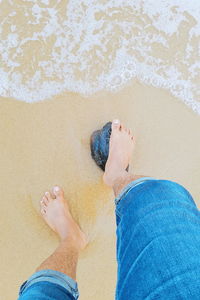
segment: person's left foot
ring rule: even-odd
[[[81,250],[85,248],[87,244],[87,239],[85,234],[80,228],[73,218],[69,210],[68,204],[64,197],[64,192],[60,187],[56,186],[53,189],[52,193],[46,192],[40,202],[41,209],[41,213],[43,217],[46,222],[50,227],[52,229],[60,236],[61,240],[68,240],[74,246],[79,250]]]

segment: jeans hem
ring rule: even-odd
[[[47,269],[46,270],[42,270],[34,273],[30,278],[21,285],[19,295],[20,297],[24,291],[32,285],[38,282],[45,282],[43,281],[54,283],[64,288],[69,292],[76,298],[74,299],[78,299],[79,296],[78,285],[76,281],[67,275],[61,272],[53,270]]]
[[[126,185],[115,199],[115,205],[117,206],[121,199],[131,190],[136,186],[145,182],[149,180],[158,180],[152,177],[143,177],[141,178],[140,178],[130,182],[130,183]]]

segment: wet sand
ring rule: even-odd
[[[136,174],[148,175],[158,178],[174,180],[184,185],[192,194],[199,208],[200,206],[199,185],[200,171],[200,118],[180,101],[175,99],[167,92],[135,82],[116,94],[106,93],[101,93],[88,99],[72,93],[60,95],[52,99],[39,103],[29,104],[11,99],[0,99],[0,147],[1,151],[0,162],[1,221],[1,245],[0,249],[1,263],[1,280],[0,287],[2,299],[11,300],[16,299],[20,284],[30,276],[38,265],[54,250],[58,243],[56,235],[49,229],[40,216],[39,211],[39,201],[44,192],[56,184],[63,187],[74,217],[89,236],[91,242],[80,258],[77,277],[80,295],[80,300],[90,300],[114,299],[117,268],[115,254],[115,245],[116,241],[115,232],[114,197],[112,191],[103,184],[101,170],[97,168],[90,155],[89,139],[92,132],[114,118],[119,118],[134,131],[136,138],[136,144],[130,170]]]

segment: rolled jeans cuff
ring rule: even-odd
[[[158,180],[152,177],[142,177],[140,178],[135,180],[130,182],[130,183],[126,185],[115,199],[115,205],[117,206],[121,199],[131,190],[136,186],[145,182],[149,180]]]
[[[44,282],[44,281],[53,283],[59,285],[64,288],[72,294],[75,299],[78,299],[79,296],[78,285],[76,281],[67,275],[58,271],[52,270],[48,269],[50,270],[42,270],[34,273],[28,280],[24,282],[20,288],[19,295],[20,297],[24,291],[32,285],[38,282]]]

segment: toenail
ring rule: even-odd
[[[119,120],[118,119],[114,119],[116,120],[113,120],[114,125],[115,124],[119,124]]]
[[[44,193],[46,194],[44,195],[49,196],[49,193],[47,192]]]
[[[55,186],[54,189],[55,192],[58,192],[60,190],[58,186]]]

